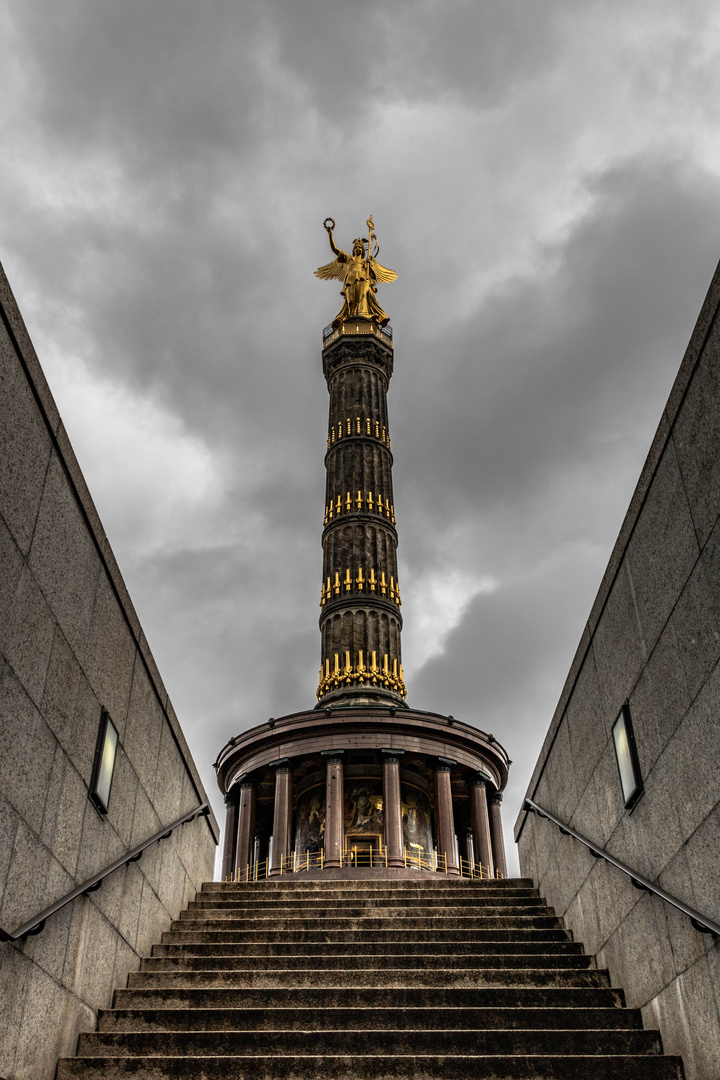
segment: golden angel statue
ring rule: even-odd
[[[377,283],[389,283],[396,280],[398,274],[375,261],[379,250],[371,215],[367,222],[369,233],[368,238],[357,238],[353,241],[352,254],[348,254],[337,247],[333,238],[335,223],[332,218],[327,218],[323,223],[328,235],[331,249],[336,256],[334,261],[317,269],[314,274],[323,280],[337,279],[343,282],[341,293],[344,299],[343,307],[332,323],[334,329],[347,319],[358,316],[372,319],[382,326],[388,324],[389,318],[376,301]]]

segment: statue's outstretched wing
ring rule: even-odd
[[[373,258],[369,259],[371,271],[374,277],[377,282],[383,284],[393,282],[398,276],[396,272],[381,265]]]
[[[319,268],[314,272],[316,277],[326,280],[336,279],[344,281],[347,270],[346,260],[341,261],[338,257],[335,260]]]

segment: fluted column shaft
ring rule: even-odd
[[[342,856],[344,844],[344,775],[342,751],[324,751],[323,755],[326,759],[326,806],[324,852],[324,864],[326,868],[340,867],[342,863]]]
[[[249,863],[253,861],[255,832],[256,804],[256,795],[254,783],[249,780],[243,780],[240,784],[238,807],[237,831],[236,866],[240,875],[244,873]]]
[[[488,869],[490,876],[494,878],[494,867],[488,810],[486,778],[478,776],[471,781],[470,788],[470,805],[471,823],[476,860]]]
[[[502,793],[494,792],[490,797],[490,827],[495,870],[502,878],[507,877],[507,870],[503,835],[501,811]]]
[[[237,835],[237,828],[238,792],[234,786],[225,796],[226,817],[223,850],[222,879],[226,880],[234,874],[236,864],[235,859]]]
[[[387,855],[387,866],[392,867],[400,867],[404,865],[404,851],[402,821],[401,790],[400,777],[400,756],[403,752],[383,750],[383,802],[385,843]]]
[[[392,467],[387,412],[387,392],[393,364],[392,347],[372,333],[369,319],[362,335],[342,337],[323,350],[323,366],[330,396],[330,418],[326,464],[327,480],[323,538],[323,573],[320,598],[321,664],[318,698],[338,701],[352,695],[401,702],[405,695],[401,654],[401,603],[397,572],[397,537],[392,486]]]
[[[441,759],[435,766],[435,799],[437,834],[436,838],[438,854],[441,860],[447,859],[447,873],[457,875],[459,872],[455,848],[455,834],[451,784],[451,765]]]
[[[289,764],[286,760],[276,764],[275,768],[276,776],[274,809],[272,858],[269,875],[274,876],[281,873],[281,856],[285,864],[290,856],[291,832],[292,804],[292,777]]]

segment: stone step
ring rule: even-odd
[[[163,943],[187,941],[228,942],[255,942],[262,944],[269,942],[327,942],[400,941],[411,942],[434,941],[452,942],[493,941],[520,941],[526,937],[530,941],[569,941],[569,931],[562,928],[557,918],[546,927],[510,926],[501,922],[499,927],[468,927],[462,930],[437,924],[425,929],[417,927],[390,927],[381,929],[359,926],[352,928],[315,928],[309,931],[307,922],[302,927],[285,929],[249,928],[244,930],[230,926],[224,922],[208,924],[203,922],[173,922],[173,928],[162,935]]]
[[[584,955],[581,943],[565,939],[559,940],[530,940],[523,935],[511,940],[477,940],[470,934],[466,940],[453,942],[450,949],[445,941],[399,941],[394,938],[383,941],[362,941],[362,953],[355,942],[324,942],[316,948],[301,944],[289,951],[285,943],[223,942],[195,942],[153,945],[152,957],[213,956],[234,956],[240,959],[272,959],[321,955],[324,959],[357,955],[372,956],[397,955],[435,959],[451,956],[462,956],[549,955],[550,951],[559,956]]]
[[[254,943],[258,945],[268,943],[284,943],[287,949],[299,943],[326,943],[330,935],[336,943],[351,942],[362,945],[366,942],[391,942],[395,941],[416,943],[442,941],[447,948],[456,942],[470,942],[487,940],[500,941],[570,941],[569,932],[558,925],[542,928],[480,928],[460,930],[436,926],[428,929],[332,929],[242,930],[225,928],[213,929],[201,924],[173,924],[176,928],[161,935],[163,944],[194,942]]]
[[[521,986],[534,988],[604,986],[608,985],[606,973],[595,969],[580,970],[555,968],[548,969],[532,968],[435,968],[427,969],[378,967],[364,970],[336,970],[318,967],[309,969],[245,970],[144,971],[132,972],[128,977],[128,989],[178,987],[189,988],[263,988],[274,989],[293,988],[297,990],[309,988],[367,988],[374,989],[416,987],[428,988]]]
[[[426,918],[411,912],[406,915],[389,914],[385,917],[375,914],[366,915],[359,913],[357,917],[341,915],[319,915],[311,919],[313,927],[324,931],[361,929],[368,930],[426,930],[444,926],[460,929],[526,929],[557,927],[562,924],[555,915],[538,914],[522,915],[455,915],[448,917],[438,913]],[[171,929],[186,930],[196,928],[203,930],[226,929],[289,930],[307,926],[308,917],[284,917],[270,916],[262,918],[238,916],[236,912],[216,912],[202,917],[196,912],[182,911],[180,919],[172,922]]]
[[[385,901],[390,903],[403,902],[407,904],[437,903],[460,904],[467,902],[479,904],[492,903],[502,904],[510,903],[543,902],[537,889],[521,889],[461,888],[418,891],[414,893],[389,890],[329,890],[313,894],[305,890],[291,889],[267,890],[263,884],[250,886],[228,886],[225,891],[210,892],[200,891],[192,899],[197,902],[230,901],[242,903],[267,903],[290,904],[302,903],[333,904]]]
[[[394,893],[425,893],[449,890],[475,890],[507,892],[528,892],[537,895],[537,890],[531,879],[503,879],[481,880],[438,874],[436,878],[411,880],[356,878],[352,878],[353,884],[349,884],[347,879],[337,880],[325,879],[321,881],[304,879],[299,875],[289,875],[252,883],[232,882],[205,882],[200,892],[205,893],[235,890],[245,890],[249,893],[270,892],[282,890],[294,890],[304,893],[346,893],[351,896],[361,892],[387,891]]]
[[[302,1008],[308,1010],[323,1010],[334,1007],[353,1008],[371,1007],[392,1009],[425,1006],[440,1009],[461,1007],[510,1008],[623,1008],[624,998],[621,989],[598,986],[573,986],[521,987],[517,986],[471,987],[347,987],[307,988],[300,999],[296,989],[285,986],[281,988],[175,987],[146,987],[139,988],[132,987],[115,991],[113,1007],[126,1009],[171,1008]]]
[[[341,901],[331,896],[320,899],[301,898],[289,899],[282,897],[271,899],[259,899],[251,897],[231,897],[215,894],[200,895],[188,905],[190,910],[210,908],[219,909],[236,908],[257,911],[278,911],[315,912],[323,909],[336,911],[348,908],[407,910],[409,900],[400,896],[352,896]],[[486,897],[471,896],[431,897],[421,897],[412,900],[413,910],[422,910],[438,908],[456,910],[468,908],[482,910],[490,908],[505,912],[509,909],[547,909],[544,900],[537,896],[515,897],[494,894]]]
[[[444,1002],[442,1007],[415,1005],[408,1007],[326,1007],[320,1012],[302,1007],[276,1007],[123,1009],[100,1010],[98,1026],[100,1031],[263,1031],[274,1030],[311,1032],[318,1028],[341,1031],[391,1028],[398,1030],[470,1029],[491,1031],[509,1029],[573,1030],[582,1029],[642,1029],[641,1010],[612,1007],[568,1007],[564,1008],[532,1007],[452,1007]]]
[[[410,958],[405,954],[388,953],[380,957],[359,953],[329,956],[323,952],[297,955],[263,956],[238,956],[234,953],[212,956],[155,956],[142,958],[140,970],[144,972],[175,971],[207,971],[256,969],[261,967],[265,970],[317,968],[320,962],[323,970],[368,970],[385,971],[397,968],[434,969],[440,967],[485,968],[525,968],[529,967],[587,969],[594,967],[594,958],[585,955],[568,953],[525,954],[521,953],[496,954],[470,953],[454,956],[446,954],[419,954]]]
[[[374,918],[379,919],[455,919],[459,921],[493,918],[511,919],[533,917],[552,917],[556,914],[552,908],[533,902],[532,904],[501,907],[493,904],[484,906],[414,905],[410,910],[404,903],[391,906],[370,904],[366,905],[328,905],[298,911],[293,904],[258,908],[250,904],[238,904],[230,903],[218,905],[191,904],[181,915],[180,921],[195,921],[228,919],[263,921],[268,923],[288,921],[307,922],[309,916],[314,921],[327,918],[347,920]]]
[[[321,1047],[323,1054],[342,1055],[388,1054],[393,1055],[464,1055],[621,1054],[658,1054],[661,1048],[658,1033],[638,1029],[566,1029],[554,1030],[528,1029],[480,1030],[476,1029],[438,1028],[424,1031],[389,1028],[342,1031],[322,1028],[314,1031],[301,1032],[278,1029],[253,1032],[241,1031],[98,1032],[79,1035],[78,1057],[165,1056],[245,1056],[272,1053],[284,1055],[314,1055]]]
[[[338,1080],[442,1080],[511,1080],[682,1080],[682,1065],[679,1058],[647,1055],[527,1055],[489,1056],[457,1055],[365,1055],[344,1056],[302,1056],[286,1055],[194,1057],[88,1057],[62,1060],[58,1065],[57,1080],[123,1080],[130,1076],[137,1080],[288,1080],[316,1080],[326,1077]]]

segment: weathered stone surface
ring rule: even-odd
[[[0,645],[7,663],[11,666],[26,693],[36,706],[40,705],[47,675],[55,629],[55,622],[51,610],[26,565],[0,624]]]
[[[41,840],[70,875],[74,875],[76,871],[83,828],[83,819],[77,812],[78,806],[84,805],[87,797],[87,785],[77,772],[60,746],[56,745],[53,767],[47,791],[40,834]]]
[[[0,326],[0,411],[3,421],[0,425],[0,502],[3,518],[22,554],[27,555],[32,539],[52,447],[51,436],[38,412],[33,395],[4,329]]]
[[[136,658],[136,646],[107,576],[103,573],[99,578],[91,620],[89,638],[84,665],[84,669],[95,694],[109,712],[121,739],[124,738],[131,686]]]
[[[90,620],[100,568],[100,562],[97,552],[58,458],[55,452],[51,458],[30,551],[28,564],[54,615],[79,661],[83,664],[89,634]],[[67,552],[73,553],[69,560]]]
[[[527,794],[552,811],[576,801],[570,824],[593,842],[709,919],[720,920],[717,859],[720,842],[720,501],[720,270],[715,276],[621,530]],[[684,1054],[688,1080],[718,1080],[719,942],[693,928],[688,917],[666,903],[635,890],[627,877],[606,863],[587,867],[588,854],[579,845],[567,842],[551,822],[535,819],[523,825],[522,814],[517,823],[521,866],[536,874],[549,901],[609,968],[612,979],[623,983],[629,999],[660,1027],[665,1047]],[[628,698],[645,792],[630,811],[625,809],[610,728]],[[570,735],[571,761],[561,735],[565,725]],[[601,748],[599,719],[604,721],[608,742]],[[594,655],[598,683],[591,677]]]
[[[626,552],[626,559],[643,640],[648,653],[652,650],[659,635],[674,607],[699,555],[699,548],[673,443],[670,438],[660,461]]]
[[[0,789],[7,800],[35,834],[40,832],[46,792],[50,781],[55,754],[56,742],[36,707],[25,693],[16,676],[9,666],[0,659],[0,701],[2,712],[0,719]]]
[[[697,562],[673,611],[672,620],[678,644],[678,649],[686,679],[690,697],[694,697],[720,658],[720,521],[715,526]]]
[[[720,512],[720,414],[716,405],[720,397],[720,344],[717,322],[712,335],[708,342],[690,383],[676,421],[673,436],[683,480],[686,489],[699,542],[703,546],[714,526]]]
[[[630,695],[647,660],[649,650],[642,633],[631,580],[627,565],[623,562],[594,635],[593,647],[601,691],[607,715],[614,717],[618,715],[624,700]]]
[[[647,775],[674,732],[690,705],[692,694],[688,686],[675,629],[674,615],[665,626],[629,699],[639,758],[643,775]]]
[[[160,743],[162,736],[164,718],[155,690],[143,665],[139,663],[134,667],[127,722],[123,744],[129,760],[149,798],[154,796]]]
[[[163,687],[95,509],[11,293],[0,268],[0,303],[17,341],[13,343],[0,322],[0,744],[0,926],[10,932],[157,830],[161,819],[167,824],[205,799],[199,777]],[[22,942],[0,944],[0,1075],[15,1080],[52,1080],[59,1054],[72,1051],[78,1032],[94,1027],[96,1008],[108,1004],[113,990],[138,963],[138,933],[156,932],[161,913],[166,928],[201,882],[211,875],[217,827],[212,817],[192,824],[192,842],[185,848],[169,844],[109,877],[98,892],[76,900],[48,919],[43,932]],[[103,820],[87,798],[102,707],[108,708],[121,736],[108,813]],[[135,680],[136,697],[129,742],[125,747],[126,721],[136,667],[145,674]],[[143,903],[143,894],[153,895],[143,865],[165,900]],[[163,777],[156,777],[161,746]],[[157,793],[162,806],[152,806]]]

